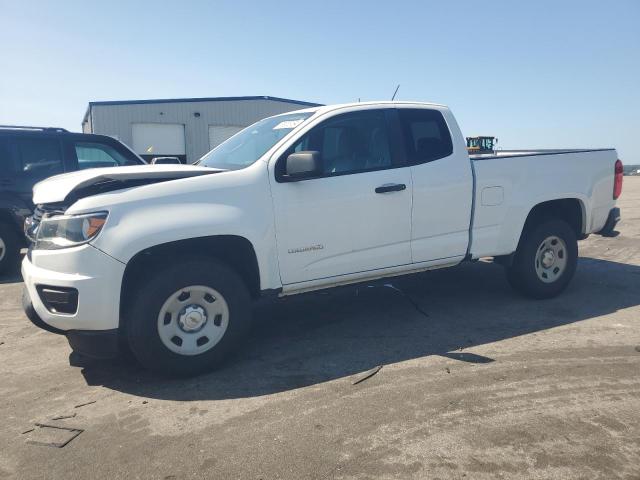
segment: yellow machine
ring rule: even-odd
[[[474,137],[466,137],[467,147],[469,154],[489,154],[495,152],[495,147],[498,142],[498,138],[491,136],[478,136]]]

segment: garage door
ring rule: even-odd
[[[141,155],[145,158],[149,157],[164,156],[177,156],[184,159],[185,153],[185,134],[184,125],[178,124],[133,123],[132,128],[133,148],[135,152]]]
[[[214,148],[226,140],[240,131],[246,127],[236,126],[209,125],[209,139],[210,149]]]

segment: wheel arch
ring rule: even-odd
[[[566,221],[570,226],[578,239],[582,239],[586,238],[587,221],[585,204],[581,199],[573,197],[568,197],[539,202],[530,208],[519,229],[516,241],[512,246],[509,254],[502,254],[494,257],[499,264],[510,265],[517,250],[520,246],[527,231],[544,220],[555,218]]]
[[[129,306],[139,282],[143,282],[145,277],[150,272],[170,263],[189,258],[204,257],[217,260],[227,265],[238,273],[246,284],[252,297],[257,298],[260,294],[260,274],[257,256],[253,244],[245,237],[234,235],[218,235],[179,240],[160,244],[149,247],[139,252],[133,256],[126,266],[121,285],[120,300],[120,326],[123,326],[124,313]]]
[[[561,198],[538,203],[531,208],[523,224],[518,241],[519,246],[526,231],[544,220],[555,218],[563,220],[569,224],[578,239],[585,238],[587,218],[586,217],[586,209],[584,203],[579,198]]]
[[[539,222],[543,219],[556,218],[566,221],[572,228],[578,238],[582,237],[586,231],[586,209],[584,204],[579,198],[562,198],[539,203],[532,207],[528,214],[524,224],[523,230],[525,230],[533,223]]]

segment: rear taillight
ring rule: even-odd
[[[614,200],[619,198],[622,192],[623,176],[623,166],[622,161],[618,159],[615,163],[614,172],[614,181],[613,198]]]

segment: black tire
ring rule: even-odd
[[[530,298],[543,299],[555,297],[565,289],[574,275],[577,264],[578,250],[576,234],[566,222],[558,219],[547,219],[525,229],[511,266],[507,267],[507,278],[512,287],[517,291]],[[566,265],[558,277],[549,283],[545,283],[538,275],[536,271],[536,256],[539,248],[544,240],[553,236],[557,237],[563,241],[566,247]]]
[[[211,370],[220,365],[225,358],[237,348],[249,329],[251,322],[251,298],[245,283],[235,271],[218,261],[203,258],[180,261],[155,271],[148,282],[140,286],[130,309],[126,313],[126,337],[131,350],[139,362],[146,368],[160,373],[178,376],[190,376]],[[162,341],[158,332],[158,317],[165,301],[178,290],[194,285],[203,285],[214,289],[222,295],[228,306],[229,318],[227,329],[217,344],[204,353],[195,355],[181,355],[170,350]]]
[[[14,271],[17,267],[21,248],[20,239],[12,227],[4,223],[0,223],[0,239],[2,240],[0,243],[0,273],[5,273]]]

